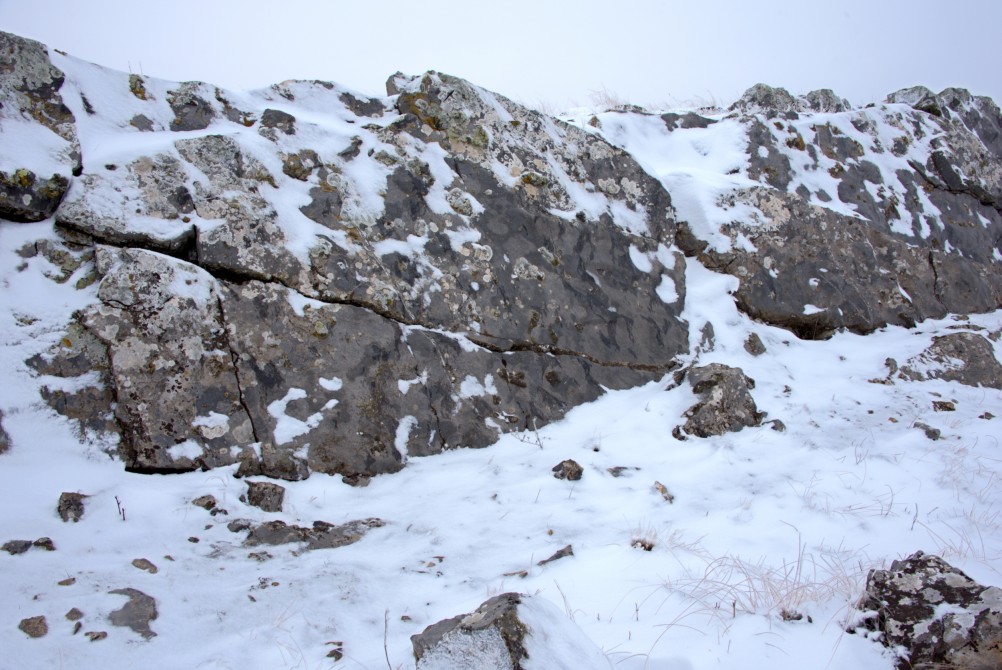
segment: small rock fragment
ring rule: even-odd
[[[658,481],[654,481],[654,486],[655,490],[661,495],[664,500],[670,504],[673,504],[674,499],[674,495],[670,493],[666,486]]]
[[[51,538],[45,537],[41,537],[32,542],[32,546],[44,549],[47,551],[55,551],[55,546]]]
[[[61,586],[68,586],[72,585],[76,583],[76,577],[70,577],[59,581],[56,583]]]
[[[158,570],[157,566],[147,559],[143,558],[137,558],[132,561],[132,565],[137,568],[148,572],[151,574],[156,574]]]
[[[752,332],[747,337],[743,345],[746,351],[753,356],[759,356],[766,353],[766,349],[761,339],[757,333]]]
[[[107,632],[101,631],[92,631],[84,633],[91,642],[103,640],[108,636]]]
[[[548,558],[538,562],[537,565],[541,566],[560,559],[566,557],[574,555],[572,545],[569,544],[556,552]]]
[[[267,512],[281,512],[284,499],[285,488],[271,482],[248,482],[247,501],[248,504],[259,508]]]
[[[66,612],[65,618],[70,621],[79,621],[84,615],[82,611],[75,607]]]
[[[214,496],[207,494],[196,498],[191,501],[193,505],[200,507],[208,511],[212,510],[217,506],[217,502]]]
[[[12,555],[22,554],[28,551],[32,547],[32,542],[28,540],[12,540],[3,544],[0,549],[7,552]]]
[[[21,620],[18,627],[20,630],[32,638],[39,638],[45,636],[48,632],[48,625],[44,616],[36,616]]]
[[[66,522],[72,521],[77,522],[81,519],[85,511],[83,500],[89,496],[83,494],[72,492],[64,492],[60,494],[57,506],[57,512],[62,520]]]
[[[561,480],[565,479],[571,481],[577,481],[581,479],[583,474],[583,467],[573,460],[568,459],[563,461],[552,468],[552,472],[554,472],[554,477]]]
[[[935,412],[936,411],[944,412],[949,411],[955,411],[956,409],[955,403],[951,401],[933,401],[932,405]]]
[[[923,430],[927,438],[934,441],[941,439],[941,431],[922,422],[917,421],[913,424],[915,428]]]

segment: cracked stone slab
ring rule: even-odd
[[[109,591],[110,594],[124,596],[129,599],[122,607],[112,612],[108,616],[110,623],[116,626],[129,628],[148,640],[157,635],[150,627],[150,623],[158,618],[158,613],[155,599],[139,590],[132,588],[124,588]]]

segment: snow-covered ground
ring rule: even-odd
[[[764,426],[721,437],[678,441],[670,433],[695,399],[687,384],[674,388],[670,380],[609,394],[537,432],[509,435],[490,448],[414,459],[398,474],[377,477],[363,489],[320,474],[288,486],[284,513],[268,514],[238,501],[247,486],[227,469],[161,477],[129,474],[97,448],[80,443],[70,422],[50,411],[38,396],[41,383],[22,361],[58,342],[68,313],[93,299],[93,292],[46,280],[47,261],[15,254],[24,243],[51,235],[51,224],[0,225],[0,328],[5,379],[0,396],[13,446],[0,460],[0,497],[5,513],[1,540],[51,537],[58,549],[1,556],[0,667],[150,667],[191,668],[303,668],[412,666],[409,637],[440,619],[471,610],[489,596],[510,590],[540,595],[560,606],[622,668],[891,668],[892,660],[876,642],[842,632],[868,571],[919,549],[939,553],[982,583],[1002,583],[1000,420],[978,417],[1002,413],[1002,393],[940,381],[871,383],[886,376],[885,357],[906,361],[951,327],[1002,329],[1002,313],[923,323],[913,330],[890,328],[865,337],[844,333],[825,341],[800,341],[787,332],[755,323],[737,312],[728,293],[733,281],[689,261],[687,317],[696,342],[704,322],[713,322],[717,343],[698,360],[741,366],[758,384],[752,393],[760,409],[787,425],[785,434]],[[225,526],[232,519],[338,522],[377,516],[387,523],[352,546],[297,554],[294,546],[267,547],[270,559],[258,561]],[[157,598],[156,636],[147,642],[127,629],[110,627],[105,617],[126,600],[108,591],[130,586]],[[54,508],[63,490],[88,494],[83,521],[63,524]],[[51,633],[31,640],[16,629],[18,620],[45,614]],[[579,482],[556,480],[550,468],[571,457],[586,470]],[[91,643],[63,615],[74,606],[84,612],[83,631],[108,631],[109,638]],[[213,494],[230,514],[213,516],[190,502],[202,494]],[[749,332],[759,333],[768,353],[753,358],[742,346]],[[570,543],[575,555],[539,567],[538,563]],[[956,412],[933,412],[933,400],[954,400]],[[930,441],[916,420],[942,430],[942,440]],[[155,575],[132,566],[143,557],[159,568]],[[654,482],[666,486],[675,499],[667,503]],[[326,656],[336,647],[344,651],[340,662]],[[783,610],[804,618],[785,622]]]

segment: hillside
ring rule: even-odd
[[[555,604],[619,668],[841,667],[892,669],[896,657],[863,629],[858,604],[869,573],[920,550],[942,557],[982,584],[1002,584],[999,429],[1002,408],[1002,114],[994,102],[959,89],[897,91],[882,104],[856,110],[828,90],[799,96],[757,85],[728,110],[585,110],[554,119],[445,73],[389,77],[386,96],[374,97],[321,81],[290,81],[247,93],[111,71],[12,35],[0,34],[0,257],[4,385],[0,389],[0,493],[6,510],[0,576],[7,597],[0,611],[1,667],[414,667],[410,636],[509,590]],[[539,634],[525,667],[555,667],[561,656]],[[35,639],[17,625],[44,615],[48,633]]]

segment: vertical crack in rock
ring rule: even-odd
[[[223,329],[223,337],[232,362],[234,378],[238,392],[239,402],[247,416],[251,426],[252,435],[256,443],[260,443],[261,439],[257,427],[254,415],[247,403],[241,380],[239,355],[233,347],[229,330],[230,326],[227,316],[225,306],[222,295],[217,296],[217,302]]]

